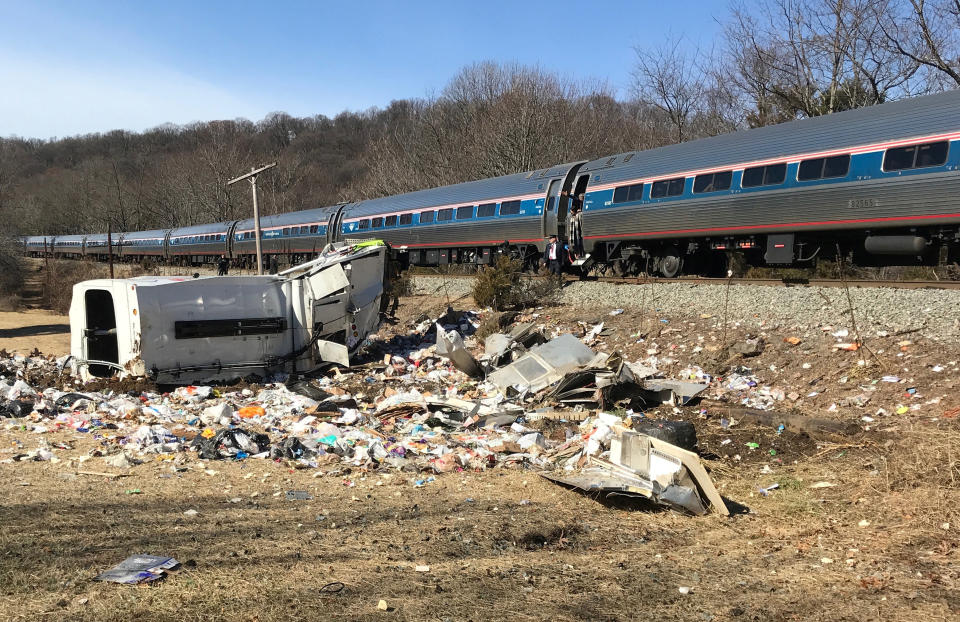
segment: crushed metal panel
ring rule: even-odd
[[[436,327],[436,353],[447,358],[461,371],[473,377],[483,377],[483,371],[476,359],[467,351],[462,338],[458,332],[454,330],[447,332],[437,322]]]
[[[509,335],[498,333],[494,333],[486,337],[484,344],[484,350],[486,358],[496,359],[506,353],[514,341]]]
[[[712,511],[725,515],[730,514],[725,504],[709,477],[696,454],[646,435],[615,425],[609,461],[591,456],[586,467],[579,472],[561,476],[544,473],[547,479],[586,491],[643,496],[665,506],[682,509],[697,515]]]
[[[643,381],[643,386],[645,390],[656,394],[661,403],[669,404],[684,405],[708,388],[708,384],[665,379],[647,379]]]
[[[546,343],[535,347],[511,364],[492,373],[488,379],[503,391],[512,386],[525,386],[535,392],[563,378],[565,374],[574,371],[593,360],[596,355],[592,350],[571,334],[565,334]]]
[[[349,367],[349,352],[346,346],[335,342],[319,340],[316,344],[317,354],[320,361],[336,363],[345,367]]]
[[[321,299],[347,288],[350,286],[350,281],[340,263],[328,267],[308,278],[313,294],[316,299]]]

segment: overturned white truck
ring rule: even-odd
[[[279,372],[305,372],[327,362],[349,365],[349,358],[367,336],[378,328],[385,281],[386,248],[380,241],[330,245],[314,260],[272,276],[146,277],[84,281],[74,286],[70,313],[72,358],[75,371],[82,376],[112,376],[119,373],[148,377],[162,384],[190,384],[229,380],[251,374],[266,376]]]

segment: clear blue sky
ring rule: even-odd
[[[466,64],[486,60],[537,65],[568,78],[602,80],[622,93],[629,85],[635,45],[650,46],[663,41],[666,34],[682,35],[690,46],[710,47],[727,12],[727,0],[689,0],[682,2],[606,0],[595,2],[476,0],[472,2],[404,2],[370,1],[303,2],[105,1],[0,0],[0,136],[51,137],[117,129],[141,130],[162,124],[242,117],[257,120],[276,110],[299,116],[383,107],[393,100],[435,94]]]

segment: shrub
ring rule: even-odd
[[[81,281],[109,278],[109,265],[80,260],[51,260],[43,279],[43,306],[62,315],[68,313],[71,304],[73,286]],[[126,278],[140,275],[144,273],[140,265],[121,264],[115,266],[115,277],[120,278]]]
[[[20,294],[23,288],[25,276],[25,267],[21,258],[21,251],[18,244],[14,239],[7,236],[0,236],[0,300],[6,308],[14,309],[19,306]]]
[[[500,255],[494,265],[484,267],[476,276],[472,293],[475,302],[482,307],[491,307],[498,310],[502,310],[512,306],[515,296],[515,291],[520,281],[522,265],[520,261],[512,259],[505,255]]]
[[[522,262],[502,254],[495,265],[484,267],[476,277],[472,293],[475,302],[481,307],[491,307],[497,310],[556,304],[563,284],[562,278],[555,276],[534,279],[522,277]]]

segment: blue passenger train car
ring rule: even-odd
[[[957,261],[960,242],[960,90],[926,96],[663,147],[392,196],[261,218],[263,252],[292,262],[309,257],[331,241],[377,237],[389,242],[402,264],[488,264],[499,252],[509,252],[534,266],[550,233],[568,240],[570,207],[583,205],[579,219],[584,249],[600,267],[624,273],[645,271],[669,277],[683,273],[723,274],[731,251],[741,252],[751,265],[801,265],[840,254],[862,265],[929,264]],[[222,255],[247,263],[255,256],[254,223],[249,219],[115,236],[115,249],[128,258],[157,257],[180,263],[210,262]],[[105,255],[105,234],[81,236],[32,236],[25,239],[25,252],[38,255],[46,251],[65,256]]]

